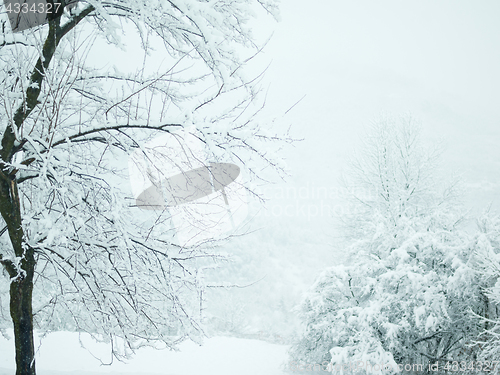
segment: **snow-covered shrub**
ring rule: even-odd
[[[494,361],[500,359],[500,215],[490,213],[486,213],[478,219],[478,226],[479,230],[474,239],[474,262],[475,268],[480,275],[484,288],[482,292],[484,312],[477,317],[483,329],[480,336],[476,341],[476,346],[480,348],[480,353],[479,358],[484,361]],[[498,363],[495,367],[500,367]],[[497,368],[495,373],[499,372]]]
[[[380,371],[385,366],[385,373],[406,369],[420,373],[438,361],[441,369],[449,362],[473,358],[475,351],[462,351],[480,331],[480,325],[470,312],[482,313],[483,304],[477,275],[469,261],[474,244],[459,226],[463,216],[460,210],[455,188],[440,189],[434,176],[435,154],[429,153],[420,143],[418,129],[410,117],[405,117],[399,123],[392,120],[379,121],[365,146],[364,153],[354,160],[350,183],[363,188],[366,194],[353,197],[357,208],[352,214],[342,217],[348,241],[347,247],[343,249],[349,256],[345,265],[336,265],[325,270],[315,282],[300,308],[300,315],[305,325],[305,333],[292,349],[291,354],[295,360],[306,363],[331,362],[333,372],[340,372],[351,364],[358,364],[357,370],[368,373]]]

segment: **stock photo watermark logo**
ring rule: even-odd
[[[317,186],[313,183],[308,182],[304,185],[298,186],[284,185],[266,187],[262,194],[269,202],[265,211],[261,212],[260,215],[276,218],[301,218],[308,221],[355,214],[363,212],[359,205],[354,204],[360,201],[373,201],[377,194],[374,190],[362,187],[322,186],[324,185]]]
[[[190,246],[235,231],[248,215],[248,206],[245,188],[242,184],[242,176],[240,168],[235,164],[208,161],[202,142],[188,131],[184,130],[173,134],[162,135],[149,142],[141,149],[134,152],[129,159],[129,173],[131,186],[136,206],[143,211],[158,211],[167,213],[175,230],[175,242],[181,246]]]
[[[13,32],[19,32],[45,24],[52,17],[56,17],[62,15],[64,8],[70,13],[74,7],[75,8],[79,0],[61,0],[57,1],[37,0],[4,0],[4,7],[7,14]]]

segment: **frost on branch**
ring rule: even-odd
[[[248,178],[246,189],[251,193],[250,185],[261,179],[260,171],[272,167],[278,174],[284,173],[278,151],[291,138],[272,127],[273,121],[262,117],[259,82],[262,76],[245,77],[245,67],[263,46],[253,38],[249,22],[260,6],[275,15],[276,5],[273,1],[240,1],[162,0],[139,2],[132,0],[89,0],[43,25],[12,36],[4,29],[0,44],[0,111],[2,138],[0,184],[2,188],[0,200],[5,227],[0,237],[3,269],[9,272],[8,259],[26,256],[30,263],[21,266],[33,271],[34,290],[32,307],[35,326],[44,329],[66,328],[86,331],[116,344],[119,336],[124,347],[113,346],[114,355],[121,358],[138,346],[160,340],[171,347],[187,336],[196,339],[202,336],[203,304],[207,278],[200,270],[217,266],[228,258],[218,250],[219,242],[211,239],[183,245],[175,243],[168,210],[147,214],[136,206],[128,183],[127,158],[136,151],[147,157],[146,145],[157,136],[174,136],[186,127],[198,139],[207,162],[233,163],[243,170]],[[121,50],[130,52],[126,60],[111,61],[112,54]],[[139,65],[127,64],[139,56]]]

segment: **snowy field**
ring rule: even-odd
[[[259,340],[228,337],[215,337],[205,340],[204,344],[200,346],[192,342],[185,342],[180,345],[180,351],[157,350],[149,348],[143,348],[127,363],[115,362],[110,365],[103,365],[94,357],[99,357],[104,361],[109,360],[109,356],[104,345],[92,343],[88,337],[82,335],[82,340],[89,350],[82,348],[79,342],[78,334],[67,332],[57,332],[49,335],[37,343],[38,348],[37,357],[37,375],[92,375],[103,374],[150,375],[154,374],[173,375],[280,375],[288,373],[284,370],[287,359],[288,346],[272,344]],[[0,375],[11,375],[15,374],[14,353],[14,345],[12,340],[7,340],[0,335]],[[8,334],[12,337],[12,331]]]

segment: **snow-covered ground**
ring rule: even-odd
[[[277,345],[254,339],[243,339],[231,337],[215,337],[205,340],[204,344],[200,346],[192,342],[185,342],[180,345],[180,351],[158,350],[147,348],[140,349],[133,358],[126,363],[122,363],[115,360],[112,365],[101,365],[100,361],[92,356],[98,356],[104,361],[110,359],[105,345],[93,343],[86,335],[80,336],[88,349],[83,349],[80,344],[78,334],[67,332],[55,332],[42,339],[41,343],[37,340],[38,351],[37,356],[37,375],[96,375],[101,374],[150,375],[154,374],[171,375],[272,375],[281,375],[286,374],[285,368],[288,347],[283,345]],[[7,340],[0,335],[0,375],[14,375],[14,345],[13,340]],[[12,330],[8,333],[12,338]]]

